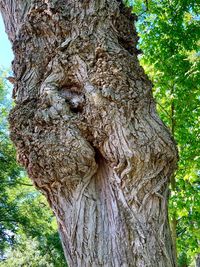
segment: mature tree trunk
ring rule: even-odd
[[[12,43],[15,56],[13,67],[15,78],[14,95],[16,104],[10,115],[11,137],[17,148],[19,162],[24,165],[34,183],[46,196],[56,216],[63,247],[69,266],[96,266],[120,267],[132,266],[171,267],[176,265],[169,228],[167,210],[169,179],[175,168],[177,159],[177,151],[169,133],[157,115],[152,95],[152,86],[138,62],[136,45],[138,40],[134,25],[135,18],[118,0],[17,0],[0,0],[2,12],[7,32]]]

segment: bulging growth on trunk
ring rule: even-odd
[[[103,267],[174,267],[175,263],[167,216],[168,187],[169,179],[176,166],[177,154],[173,140],[156,113],[154,101],[152,97],[152,86],[140,65],[137,58],[137,36],[134,25],[135,16],[118,0],[17,0],[0,0],[0,6],[7,32],[12,43],[15,56],[13,67],[15,77],[14,96],[16,104],[10,114],[11,137],[17,148],[19,162],[26,168],[36,187],[44,193],[56,216],[63,247],[69,266]]]

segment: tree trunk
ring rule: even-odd
[[[12,42],[15,56],[13,67],[15,77],[14,96],[16,104],[10,115],[10,123],[11,137],[17,148],[19,162],[25,166],[36,187],[45,194],[56,216],[63,247],[69,266],[118,267],[136,266],[167,267],[175,266],[175,257],[169,229],[167,208],[169,179],[176,166],[177,152],[173,141],[169,133],[157,115],[152,95],[152,86],[138,62],[136,45],[138,39],[134,25],[135,16],[118,0],[66,0],[24,1],[0,0],[1,9],[9,38]]]
[[[176,247],[177,239],[177,231],[176,233],[177,227],[177,221],[176,216],[174,213],[172,216],[171,224],[171,228],[170,226],[171,230],[172,240],[174,249],[175,257],[176,262],[177,260],[177,245]],[[174,180],[175,182],[175,179]]]
[[[195,259],[196,262],[196,266],[194,267],[200,267],[200,255],[199,253],[196,257],[196,261]]]

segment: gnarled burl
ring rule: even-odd
[[[16,104],[10,114],[10,123],[11,137],[17,148],[19,162],[26,168],[36,187],[44,193],[56,216],[65,255],[70,267],[174,267],[175,263],[167,215],[168,189],[169,179],[176,166],[177,154],[173,140],[156,113],[151,84],[138,62],[136,45],[138,39],[134,25],[135,16],[118,0],[17,0],[0,0],[0,6],[7,32],[12,43],[15,56],[13,67],[15,77],[14,96]]]

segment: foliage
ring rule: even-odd
[[[47,267],[45,266],[54,267],[61,267],[66,266],[64,259],[61,257],[56,248],[56,246],[52,245],[48,247],[48,241],[47,243],[43,242],[42,245],[45,245],[45,249],[41,247],[41,241],[36,238],[29,238],[28,237],[22,234],[18,236],[18,239],[16,245],[10,249],[7,250],[6,255],[6,259],[2,260],[0,263],[0,267],[19,267],[23,266],[40,267]]]
[[[35,239],[30,239],[24,238],[23,240],[22,238],[23,244],[22,242],[13,250],[9,250],[7,253],[7,259],[1,262],[0,263],[0,267],[7,267],[5,266],[13,267],[30,266],[30,262],[32,267],[43,267],[47,266],[51,267],[55,266],[51,263],[50,254],[42,255],[41,251],[39,247],[39,242]]]
[[[178,169],[176,175],[176,184],[171,193],[170,206],[170,214],[171,220],[177,224],[176,229],[179,266],[181,266],[191,261],[192,257],[200,251],[198,242],[200,241],[200,184],[199,179],[200,173],[199,146],[200,141],[198,133],[199,129],[200,107],[199,103],[200,97],[199,93],[200,87],[200,33],[199,29],[200,19],[199,15],[200,7],[197,0],[176,0],[172,1],[168,0],[135,0],[129,2],[133,10],[138,16],[137,28],[140,36],[139,48],[144,52],[140,57],[140,61],[153,82],[154,86],[154,94],[157,104],[157,108],[163,120],[169,126],[178,146],[180,159]]]
[[[9,89],[5,83],[5,79],[0,79],[0,121],[1,125],[0,130],[0,212],[0,258],[2,262],[0,266],[24,266],[29,266],[24,263],[30,258],[32,262],[32,266],[65,266],[65,262],[57,230],[55,219],[49,208],[45,198],[37,191],[35,189],[22,168],[17,163],[15,159],[15,151],[8,135],[7,118],[8,111],[12,104],[9,100],[11,97],[7,98],[6,95],[10,96]],[[1,77],[6,76],[1,71]],[[48,261],[48,264],[44,265],[44,261]]]
[[[9,195],[6,188],[8,184],[12,185],[15,180],[20,176],[20,169],[15,160],[15,153],[13,148],[8,138],[8,135],[6,131],[6,122],[5,117],[7,113],[5,106],[7,103],[4,98],[4,93],[3,88],[7,89],[5,85],[1,79],[0,84],[0,121],[1,125],[0,130],[0,171],[1,169],[0,176],[0,216],[1,214],[0,221],[0,252],[7,246],[13,243],[13,234],[16,228],[16,224],[19,223],[21,218],[19,219],[17,206],[9,200]]]

